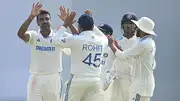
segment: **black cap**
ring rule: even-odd
[[[89,14],[84,14],[80,16],[77,23],[84,29],[92,28],[94,25],[94,21],[92,17],[93,16],[87,15]]]
[[[131,20],[133,20],[137,21],[138,19],[135,13],[128,13],[124,14],[121,21],[121,25],[122,25],[127,22],[131,22]]]
[[[99,30],[100,30],[105,34],[113,35],[111,34],[113,34],[113,30],[111,26],[107,24],[102,24],[98,26]]]

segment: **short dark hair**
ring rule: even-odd
[[[84,14],[80,16],[78,20],[78,23],[80,27],[81,27],[83,31],[90,30],[92,30],[94,26],[94,22],[93,18],[89,15],[88,14]]]
[[[38,16],[40,15],[47,14],[51,17],[50,13],[48,12],[50,11],[45,10],[41,10],[39,15],[36,17],[38,21]]]

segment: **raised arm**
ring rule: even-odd
[[[26,42],[28,42],[29,41],[31,36],[29,35],[31,34],[27,33],[26,32],[30,24],[34,18],[35,17],[40,14],[41,9],[42,7],[42,3],[41,5],[39,2],[35,4],[34,2],[32,8],[31,13],[28,18],[21,26],[19,29],[17,34],[19,38]]]
[[[96,35],[104,37],[107,37],[103,34],[105,33],[103,33],[94,25],[93,31],[97,34]],[[89,10],[85,10],[85,14],[87,14],[91,16],[92,16],[92,12]]]
[[[73,40],[73,35],[69,33],[66,32],[66,26],[65,28],[66,24],[65,26],[61,26],[61,27],[55,34],[52,38],[52,43],[61,47],[66,48],[71,48],[69,47],[73,44],[72,40],[73,42],[72,38]]]
[[[66,8],[64,6],[60,6],[59,11],[59,15],[58,13],[59,18],[63,21],[65,21],[66,18],[69,13],[69,9],[68,7],[66,11]],[[72,34],[79,34],[79,32],[77,28],[72,24],[70,26],[69,24],[70,31],[71,29]],[[73,22],[74,23],[76,20],[73,21]]]
[[[75,43],[74,36],[73,35],[66,32],[66,28],[73,24],[74,19],[76,14],[75,12],[71,12],[71,14],[67,14],[67,16],[64,20],[64,23],[62,27],[61,25],[61,27],[56,33],[54,37],[53,35],[53,38],[52,43],[56,45],[60,45],[60,46],[65,48],[69,48]]]
[[[80,33],[76,27],[72,24],[72,25],[69,26],[70,30],[71,30],[72,34],[79,34]]]
[[[114,39],[112,39],[109,35],[108,37],[109,45],[112,50],[117,58],[122,59],[129,59],[139,55],[148,48],[148,45],[146,43],[140,42],[133,47],[127,50],[123,51],[119,49],[118,49],[114,43]]]

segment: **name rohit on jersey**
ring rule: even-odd
[[[93,45],[83,44],[82,50],[89,51],[101,51],[102,52],[103,48],[102,50],[103,46],[101,45]]]
[[[45,46],[38,46],[37,44],[36,49],[36,50],[41,51],[55,51],[55,47]]]

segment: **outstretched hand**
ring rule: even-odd
[[[115,39],[111,36],[107,35],[108,41],[108,45],[110,46],[115,45]]]
[[[40,13],[42,9],[42,7],[43,5],[38,2],[39,3],[34,4],[36,3],[33,3],[31,12],[31,16],[34,17],[38,16]]]
[[[73,24],[75,21],[74,19],[76,15],[76,13],[74,11],[72,12],[71,13],[67,15],[66,19],[64,21],[64,26],[67,27]]]
[[[59,11],[59,15],[58,13],[59,18],[63,21],[65,21],[65,20],[69,13],[69,9],[68,7],[66,11],[66,8],[64,6],[60,6]]]
[[[108,39],[108,44],[110,48],[111,48],[114,53],[115,53],[118,48],[120,50],[123,51],[121,47],[119,46],[118,45],[117,41],[111,36],[108,35],[107,37]]]

